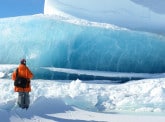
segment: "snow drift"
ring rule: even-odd
[[[37,109],[42,109],[41,105],[42,101],[47,105],[47,101],[53,104],[51,109],[51,106],[49,106],[45,110],[53,110],[53,107],[56,107],[55,103],[59,98],[67,105],[71,106],[75,106],[81,109],[97,112],[104,112],[108,113],[115,112],[126,112],[124,113],[138,112],[136,113],[146,112],[146,114],[151,114],[152,112],[156,114],[158,113],[160,114],[165,112],[165,79],[155,79],[136,81],[123,84],[107,84],[91,83],[84,83],[83,81],[79,80],[72,81],[66,82],[58,80],[55,81],[51,80],[45,80],[37,79],[31,81],[32,88],[32,92],[30,93],[31,103],[30,109],[35,112],[39,110],[35,110],[35,106],[37,106]],[[15,109],[14,105],[16,104],[17,95],[13,89],[13,81],[6,79],[1,79],[0,87],[2,91],[2,95],[0,97],[1,102],[0,103],[0,110],[10,111],[10,112],[16,109],[20,109],[17,106]],[[39,112],[45,112],[42,110]]]

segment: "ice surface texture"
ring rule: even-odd
[[[19,17],[4,19],[0,19],[0,41],[0,64],[18,64],[21,58],[25,57],[29,66],[34,67],[53,67],[62,68],[79,69],[92,70],[103,71],[126,72],[149,73],[160,73],[165,71],[165,37],[163,36],[150,33],[134,31],[129,30],[120,28],[115,28],[111,27],[107,28],[107,25],[98,26],[99,22],[97,26],[90,25],[89,23],[85,24],[75,24],[65,21],[63,21],[46,16],[40,15],[35,16],[31,16]]]

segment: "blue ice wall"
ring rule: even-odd
[[[95,70],[104,71],[127,72],[156,73],[165,72],[165,37],[158,35],[144,32],[140,32],[122,29],[105,28],[104,26],[100,27],[89,26],[74,24],[49,17],[41,15],[31,16],[19,17],[4,19],[0,19],[0,64],[18,64],[21,58],[25,57],[29,66],[34,67],[40,67],[44,66],[53,67],[67,68],[78,69]]]

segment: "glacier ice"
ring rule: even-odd
[[[154,0],[149,0],[151,1],[145,0],[123,0],[125,1],[117,0],[90,0],[85,0],[81,1],[81,5],[78,0],[67,1],[69,0],[45,0],[44,10],[44,14],[52,15],[56,14],[56,15],[60,13],[60,15],[62,14],[66,15],[67,14],[80,18],[92,21],[108,23],[118,25],[116,26],[124,27],[137,30],[149,31],[150,32],[165,34],[165,26],[164,19],[165,21],[164,5],[165,1],[161,0],[158,2]]]
[[[33,16],[26,16],[10,18],[0,19],[0,64],[18,64],[21,58],[26,58],[29,66],[36,69],[36,74],[40,72],[39,67],[50,67],[65,68],[87,70],[105,71],[122,72],[150,73],[161,73],[165,71],[165,37],[161,35],[150,33],[145,32],[133,31],[121,28],[115,28],[111,27],[107,28],[107,25],[97,26],[87,23],[86,25],[79,22],[81,24],[74,24],[65,20],[56,19],[56,18],[44,15],[35,15]]]

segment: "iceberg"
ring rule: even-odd
[[[64,19],[49,16],[45,15],[35,15],[31,16],[26,16],[0,19],[0,35],[1,39],[0,48],[0,64],[18,64],[21,58],[26,58],[30,67],[34,68],[37,75],[42,71],[37,69],[44,67],[50,67],[63,68],[85,70],[99,71],[137,73],[163,73],[165,70],[165,37],[162,35],[145,32],[135,31],[115,26],[108,24],[98,23],[94,23],[87,21],[79,19],[74,20]]]
[[[123,0],[125,1],[117,0],[89,0],[84,0],[80,3],[79,1],[75,0],[70,1],[66,0],[45,0],[44,10],[44,14],[48,15],[52,15],[56,14],[60,15],[64,15],[68,14],[72,16],[91,21],[101,22],[106,23],[113,24],[118,26],[136,30],[154,32],[154,33],[165,34],[165,28],[164,30],[165,24],[164,22],[165,18],[165,11],[164,7],[165,3],[163,0],[161,0],[158,2],[154,0]]]
[[[26,121],[74,121],[119,121],[131,121],[135,122],[140,120],[142,122],[155,121],[164,122],[165,104],[165,85],[164,72],[165,66],[164,62],[165,38],[163,34],[157,33],[151,33],[153,26],[153,30],[158,29],[162,30],[163,26],[159,28],[159,21],[154,25],[152,18],[148,27],[152,25],[151,30],[147,32],[141,31],[134,31],[139,29],[124,28],[119,25],[117,26],[105,23],[87,21],[69,15],[61,16],[61,12],[59,15],[50,15],[50,10],[47,15],[39,15],[16,17],[0,19],[0,88],[2,93],[0,96],[0,112],[1,120],[6,121],[15,121],[19,122]],[[11,79],[11,74],[16,68],[21,58],[27,58],[27,64],[33,72],[35,76],[31,83],[32,87],[31,98],[31,105],[27,112],[16,106],[17,95],[13,90],[13,82]],[[72,10],[70,4],[75,4],[79,2],[83,5],[88,1],[75,1],[54,0],[65,4],[59,4],[56,6],[65,10]],[[120,1],[122,6],[129,5],[131,1],[139,3],[138,11],[142,10],[140,6],[144,1],[129,0]],[[131,78],[151,78],[140,80],[131,80],[126,83],[120,83],[119,78]],[[118,83],[103,77],[118,78]],[[99,3],[111,1],[113,6],[115,2],[111,0],[103,0]],[[98,6],[99,1],[90,0],[89,3],[96,2]],[[78,13],[85,10],[80,8],[76,12]],[[52,2],[53,12],[56,11]],[[92,11],[97,6],[91,6]],[[92,76],[95,80],[88,80]],[[154,8],[150,8],[154,11],[159,12]],[[142,19],[137,26],[141,25]],[[95,79],[98,75],[100,80]],[[46,0],[47,3],[53,0]],[[78,79],[80,76],[85,78]],[[143,4],[145,7],[149,4]],[[55,79],[57,76],[60,80]],[[71,81],[71,77],[75,79]],[[105,6],[110,4],[104,4]],[[80,15],[85,15],[81,13]]]

